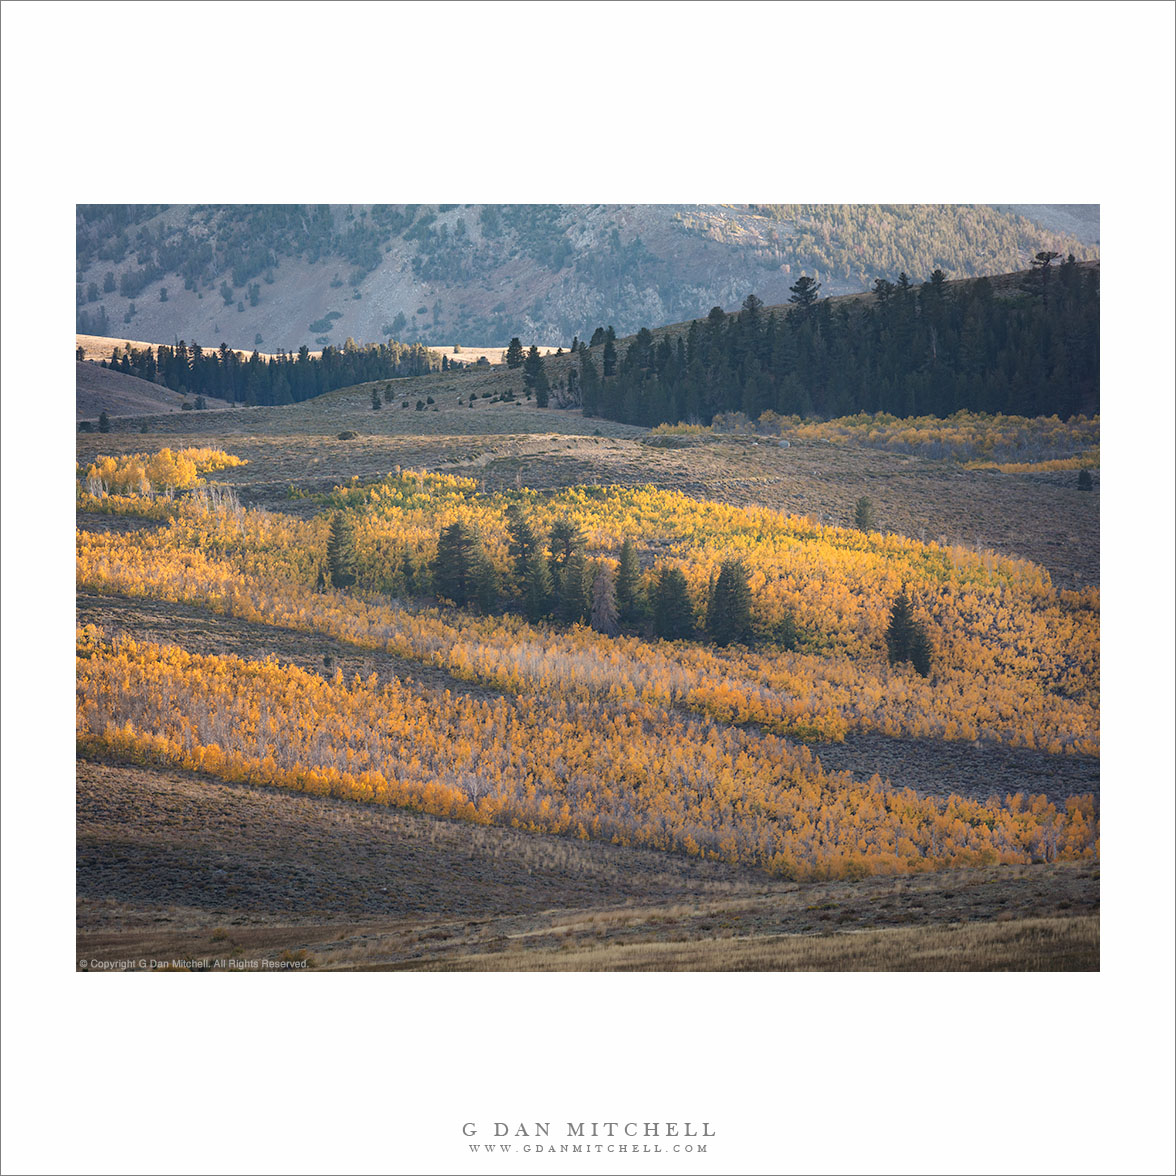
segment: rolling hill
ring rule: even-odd
[[[179,411],[185,397],[158,384],[116,371],[111,371],[91,362],[78,362],[76,366],[76,420],[97,418],[104,410],[111,416],[145,415]]]
[[[76,217],[78,332],[114,336],[119,326],[142,337],[269,351],[388,339],[500,349],[512,336],[555,347],[607,323],[623,336],[644,326],[700,317],[716,305],[733,311],[753,289],[767,303],[781,303],[801,273],[817,276],[827,296],[864,290],[878,277],[923,279],[938,267],[951,279],[1023,269],[1041,248],[1086,259],[1099,255],[1088,231],[1098,206],[876,205],[453,205],[310,206],[78,205]]]

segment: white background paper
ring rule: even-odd
[[[1156,1172],[1172,1170],[1173,6],[1153,3],[31,4],[3,6],[3,771],[5,1171],[560,1172]],[[1101,202],[1103,282],[1103,972],[1084,975],[357,975],[215,979],[74,974],[72,651],[73,215],[77,202],[367,202]],[[570,1120],[708,1120],[716,1134],[707,1156],[471,1157],[460,1125]]]

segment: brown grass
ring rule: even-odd
[[[81,346],[85,352],[85,359],[96,361],[110,358],[116,348],[124,352],[128,344],[135,349],[157,348],[161,343],[130,339],[125,336],[108,337],[82,334],[75,334],[75,348]],[[247,358],[252,354],[251,350],[236,350],[237,355]],[[276,353],[260,352],[263,358],[276,358]],[[322,351],[311,351],[311,355],[320,356]],[[172,346],[172,342],[166,342],[165,346]],[[189,340],[189,345],[197,341]],[[208,345],[204,344],[204,348],[208,351]]]
[[[807,884],[777,882],[755,871],[649,851],[463,824],[399,810],[224,783],[188,773],[79,761],[77,787],[77,952],[79,960],[280,960],[283,953],[306,952],[320,969],[547,970],[556,967],[627,969],[836,967],[1097,967],[1098,865],[1020,866]],[[944,932],[946,937],[885,938],[894,930]]]
[[[492,364],[503,364],[508,342],[499,346],[483,347],[467,346],[462,343],[460,352],[455,353],[453,344],[426,343],[429,348],[446,355],[452,360],[465,363],[474,363],[483,356]],[[539,353],[544,356],[555,355],[557,347],[538,346]]]
[[[954,927],[925,927],[814,936],[791,935],[736,938],[714,942],[691,941],[626,945],[609,944],[576,951],[511,951],[408,966],[404,970],[449,971],[1064,971],[1099,971],[1099,919],[1095,916],[1075,918],[1014,920]]]

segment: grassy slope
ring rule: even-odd
[[[1011,867],[848,882],[799,884],[773,881],[755,872],[652,852],[467,825],[396,810],[223,783],[191,774],[81,761],[77,782],[78,957],[88,959],[274,959],[305,954],[320,968],[623,969],[1098,969],[1098,866]]]
[[[178,412],[185,398],[180,394],[145,380],[118,372],[108,370],[88,362],[77,362],[76,367],[76,420],[96,420],[103,410],[111,417]]]
[[[754,971],[1098,971],[1100,943],[1098,917],[1084,916],[1075,918],[1030,919],[821,935],[787,933],[733,937],[717,941],[677,940],[631,944],[604,941],[597,944],[535,950],[508,948],[501,953],[462,955],[406,965],[402,970],[447,971]]]
[[[691,449],[652,448],[643,428],[583,417],[577,410],[538,409],[526,403],[492,403],[480,393],[495,393],[518,375],[502,368],[393,381],[393,403],[373,412],[369,385],[346,389],[294,406],[145,418],[150,432],[140,435],[137,421],[117,422],[111,434],[78,436],[77,457],[88,464],[96,454],[213,443],[250,460],[250,464],[220,477],[238,487],[244,501],[277,509],[311,509],[287,497],[290,485],[321,491],[355,477],[377,479],[395,467],[432,469],[478,479],[487,491],[523,485],[549,489],[578,483],[657,484],[699,497],[741,505],[756,504],[843,525],[852,522],[855,500],[864,493],[872,498],[880,527],[917,537],[989,549],[1034,560],[1048,569],[1059,587],[1099,583],[1099,494],[1077,492],[1073,473],[1008,475],[851,445],[796,443],[787,450],[734,437]],[[415,411],[415,401],[434,395],[436,410]],[[355,440],[339,441],[338,432],[358,432]],[[473,408],[467,407],[470,390],[479,394]]]

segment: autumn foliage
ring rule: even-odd
[[[656,435],[675,435],[704,438],[742,432],[781,437],[800,442],[850,443],[937,460],[950,460],[970,467],[1016,473],[1086,468],[1099,466],[1100,417],[1075,416],[1063,421],[1058,416],[1028,418],[1014,415],[986,414],[962,410],[945,417],[929,416],[900,418],[886,413],[863,413],[822,421],[765,411],[754,423],[740,413],[718,414],[712,426],[686,425],[661,425],[651,431]]]
[[[199,475],[244,465],[243,459],[218,450],[207,448],[187,448],[174,452],[168,447],[155,454],[133,453],[119,457],[101,456],[84,472],[85,491],[94,498],[110,494],[150,496],[154,493],[189,489],[200,482]]]
[[[690,718],[645,701],[606,706],[534,694],[485,699],[393,680],[328,678],[277,662],[191,654],[181,648],[107,639],[89,626],[78,633],[78,748],[203,771],[224,778],[364,801],[400,805],[443,816],[681,852],[760,866],[788,878],[825,878],[1085,856],[1097,853],[1097,826],[1092,797],[1073,798],[1061,812],[1043,798],[1008,797],[1005,803],[930,799],[824,771],[809,750],[764,733]]]
[[[1056,754],[1099,754],[1099,593],[1056,591],[1044,570],[1029,562],[872,532],[826,527],[768,510],[731,507],[652,488],[578,487],[546,495],[526,490],[483,496],[471,480],[398,470],[376,484],[338,486],[311,518],[241,508],[234,497],[203,489],[174,498],[154,530],[77,533],[77,584],[90,591],[180,602],[255,622],[315,633],[446,673],[452,691],[394,682],[328,680],[289,666],[191,654],[86,632],[79,637],[78,721],[81,744],[246,780],[420,808],[432,813],[755,863],[789,877],[814,877],[1095,854],[1098,818],[1088,797],[1057,811],[1042,798],[943,802],[825,772],[810,750],[790,740],[837,741],[854,731],[951,740],[984,740]],[[504,583],[514,574],[510,528],[522,518],[540,537],[571,528],[582,534],[595,568],[616,571],[627,539],[626,576],[648,591],[667,567],[681,572],[700,619],[725,564],[746,570],[753,629],[762,635],[794,617],[795,649],[764,640],[724,646],[608,635],[581,624],[531,623],[517,610],[483,614],[426,604],[440,536],[458,524],[478,537],[482,556]],[[930,677],[888,659],[887,632],[894,600],[904,590],[934,653]],[[345,515],[354,533],[354,587],[322,589],[332,521]],[[134,515],[158,511],[157,498],[110,494],[105,509]],[[461,691],[463,682],[495,691],[492,702]]]

